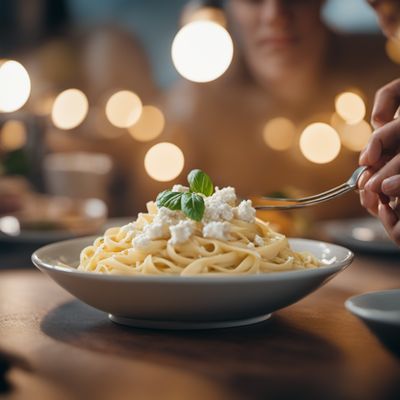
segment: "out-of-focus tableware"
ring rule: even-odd
[[[43,163],[44,173],[44,178],[47,192],[52,195],[79,198],[95,198],[107,200],[113,162],[109,155],[100,153],[76,152],[71,153],[55,153],[47,155]]]
[[[365,217],[367,218],[352,219],[337,221],[328,221],[321,224],[321,228],[323,232],[330,240],[358,251],[380,253],[400,253],[400,247],[395,244],[391,241],[379,220],[371,217]]]
[[[400,289],[395,289],[391,290],[372,292],[352,297],[345,302],[346,308],[365,323],[368,327],[380,340],[385,346],[400,356]]]
[[[106,220],[107,214],[107,206],[101,199],[76,199],[38,195],[32,195],[24,199],[23,207],[18,211],[14,213],[0,216],[0,242],[19,243],[32,243],[43,244],[75,237],[82,236],[99,232]]]
[[[111,320],[118,323],[138,327],[162,329],[200,329],[221,328],[252,324],[266,320],[273,312],[294,303],[318,288],[351,263],[353,258],[352,252],[340,246],[317,241],[302,239],[290,239],[290,244],[295,251],[310,251],[327,264],[319,268],[245,276],[203,276],[193,277],[171,276],[132,276],[110,275],[78,271],[79,255],[82,249],[93,242],[94,236],[52,244],[37,250],[32,257],[32,261],[38,268],[56,281],[59,285],[84,302],[109,314]]]

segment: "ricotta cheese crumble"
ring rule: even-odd
[[[133,245],[139,248],[143,248],[149,245],[152,239],[168,239],[170,244],[177,245],[186,242],[192,235],[199,224],[202,224],[202,231],[203,237],[216,239],[225,241],[229,240],[230,224],[229,222],[236,219],[249,223],[254,223],[255,219],[256,211],[252,205],[251,200],[243,200],[236,206],[238,200],[234,188],[230,187],[220,188],[216,187],[214,193],[210,196],[203,196],[205,208],[202,220],[198,223],[190,219],[181,211],[171,210],[165,207],[161,207],[157,209],[157,213],[152,222],[145,225],[142,232],[133,238]],[[174,185],[171,191],[178,192],[189,192],[189,188],[182,185]],[[264,244],[263,239],[257,235],[254,240],[251,246],[260,246]],[[135,223],[129,223],[122,228],[128,232],[135,230]]]

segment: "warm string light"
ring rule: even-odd
[[[233,45],[230,36],[222,26],[206,19],[212,19],[209,14],[210,10],[202,10],[192,16],[192,21],[183,27],[176,35],[172,48],[172,55],[175,66],[184,78],[197,82],[206,82],[216,79],[224,73],[229,66],[233,55]],[[332,121],[333,128],[326,124],[316,123],[309,125],[303,132],[300,138],[300,148],[304,156],[309,160],[316,163],[326,163],[334,160],[340,151],[340,141],[349,150],[360,151],[367,143],[372,133],[370,125],[364,119],[367,110],[364,101],[358,94],[351,92],[343,92],[335,99],[336,121]],[[150,141],[159,136],[164,128],[165,121],[162,112],[154,106],[143,106],[139,97],[131,91],[123,90],[113,94],[106,103],[105,114],[108,120],[115,127],[128,129],[133,138],[139,141]],[[86,96],[77,89],[68,89],[58,95],[54,102],[52,97],[48,96],[38,110],[38,114],[48,115],[51,103],[51,115],[54,125],[61,129],[73,129],[82,123],[88,112],[88,102]],[[19,62],[8,60],[0,64],[0,112],[13,112],[22,107],[30,97],[31,85],[28,73]],[[146,170],[154,179],[164,181],[173,179],[180,173],[184,163],[183,154],[179,148],[171,144],[163,143],[160,147],[154,146],[147,152],[145,162]],[[296,129],[291,121],[282,117],[271,119],[265,126],[263,132],[264,142],[274,150],[281,151],[289,149],[294,141]],[[10,151],[23,147],[26,142],[26,128],[21,122],[13,120],[3,124],[0,144],[3,149]],[[400,46],[394,40],[388,40],[386,48],[389,57],[396,62],[400,62]],[[158,159],[169,158],[172,162],[174,168],[168,169],[165,165],[160,169],[161,162],[154,161]],[[214,62],[208,63],[211,58]]]
[[[363,120],[366,114],[366,107],[364,102],[362,98],[358,94],[351,92],[345,92],[340,94],[336,97],[335,104],[336,113],[344,120],[349,124],[356,124]]]
[[[27,138],[27,134],[25,125],[21,121],[15,120],[9,120],[3,124],[0,135],[0,149],[7,151],[12,151],[17,150],[21,148],[26,144]]]
[[[153,140],[159,136],[162,132],[164,128],[165,123],[165,119],[163,114],[161,110],[154,106],[148,105],[143,107],[142,113],[138,121],[132,126],[127,129],[133,138],[139,141],[149,141]]]
[[[385,49],[389,59],[395,63],[400,64],[400,40],[396,39],[388,39],[385,46]]]
[[[88,101],[85,95],[82,91],[72,88],[74,89],[68,89],[60,93],[56,98],[53,104],[51,116],[53,122],[56,127],[60,129],[67,130],[75,128],[81,124],[86,117],[88,112]]]
[[[339,154],[341,146],[340,138],[336,130],[329,125],[324,123],[317,122],[309,125],[304,129],[300,137],[300,149],[305,158],[312,162],[319,164],[324,164],[333,161]]]
[[[368,122],[363,120],[356,124],[348,124],[338,115],[334,113],[331,119],[331,124],[339,134],[343,146],[352,151],[358,152],[362,150],[367,144],[372,134],[372,129]]]
[[[174,144],[166,142],[162,142],[154,145],[147,152],[145,156],[144,163],[145,169],[148,175],[154,180],[164,182],[175,179],[182,171],[184,166],[184,156],[182,150]]]
[[[334,113],[331,119],[331,124],[336,130],[339,133],[340,139],[342,142],[343,146],[350,150],[355,151],[361,151],[367,144],[372,134],[372,129],[370,125],[367,121],[361,121],[357,124],[347,124],[338,114]]]
[[[142,111],[142,103],[138,95],[130,91],[126,90],[122,90],[113,94],[108,100],[106,104],[105,112],[108,119],[111,124],[119,128],[127,128],[135,124],[139,119],[141,115]]]
[[[368,122],[364,120],[357,124],[351,125],[345,124],[339,133],[341,140],[344,146],[350,150],[357,152],[361,151],[367,144],[372,134],[372,129]]]
[[[31,84],[29,75],[25,68],[19,62],[12,60],[4,61],[0,66],[0,112],[13,112],[19,110],[27,101],[30,95],[31,89]]]
[[[220,25],[214,22],[201,20],[192,22],[182,27],[175,36],[172,46],[172,60],[178,72],[185,78],[191,81],[198,82],[207,82],[215,80],[219,77],[228,69],[233,57],[233,42],[227,30]]]
[[[286,118],[282,117],[278,117],[272,119],[265,124],[263,131],[263,138],[266,144],[273,149],[279,151],[283,151],[289,149],[293,145],[295,137],[296,132],[296,128],[292,121]]]

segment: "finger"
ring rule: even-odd
[[[400,223],[399,219],[396,214],[395,211],[390,208],[389,205],[384,204],[380,204],[378,210],[378,215],[387,232],[393,241],[400,245]]]
[[[400,143],[400,119],[396,119],[388,123],[382,127],[376,130],[372,136],[367,146],[360,156],[360,165],[374,166],[378,162],[382,161],[384,155],[388,153],[392,154],[399,147]]]
[[[371,215],[376,216],[378,215],[378,212],[379,198],[377,194],[364,190],[360,190],[360,201],[362,206],[367,209],[367,210]]]
[[[359,179],[357,183],[359,190],[360,190],[364,189],[365,185],[372,176],[373,176],[374,172],[370,169],[364,171]]]
[[[372,114],[371,122],[375,129],[393,120],[396,112],[400,104],[400,78],[383,87],[376,93],[374,103]]]
[[[400,153],[394,157],[374,174],[368,181],[365,185],[365,189],[373,192],[378,193],[382,192],[382,181],[388,178],[400,174]]]
[[[400,197],[400,175],[395,175],[390,177],[383,180],[382,183],[381,187],[382,191],[386,196],[393,197]]]
[[[358,186],[359,190],[363,190],[364,189],[366,184],[369,180],[374,174],[374,170],[372,169],[368,169],[370,170],[367,170],[363,173],[358,181]],[[390,199],[386,194],[382,193],[378,193],[378,197],[381,202],[387,205],[390,201]]]

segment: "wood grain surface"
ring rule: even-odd
[[[0,385],[0,399],[113,399],[268,399],[342,399],[369,400],[400,399],[400,359],[385,349],[361,322],[345,310],[343,303],[349,296],[368,291],[400,287],[400,257],[357,256],[353,265],[322,288],[296,304],[274,314],[269,321],[248,327],[194,332],[145,330],[118,326],[109,321],[106,315],[76,300],[47,277],[34,269],[10,270],[2,263],[0,271],[0,350],[6,351],[11,360],[11,367],[6,376],[6,384]]]

